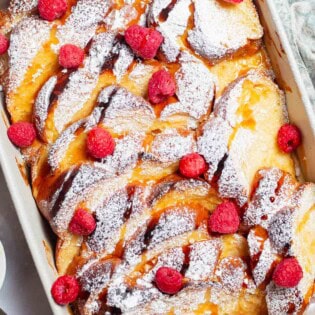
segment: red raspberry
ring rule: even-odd
[[[125,39],[127,43],[136,54],[144,59],[151,59],[155,57],[159,48],[163,41],[163,36],[156,30],[149,28],[142,27],[138,25],[131,25],[125,32]]]
[[[225,2],[233,4],[238,4],[244,1],[242,0],[224,0]]]
[[[79,235],[87,236],[89,235],[95,230],[96,226],[96,222],[93,216],[93,215],[82,209],[77,209],[69,225],[69,229],[71,233]]]
[[[166,267],[160,267],[157,271],[155,277],[155,281],[158,288],[161,292],[168,294],[174,294],[181,290],[181,289],[183,285],[183,277],[180,272],[172,268]]]
[[[36,131],[34,125],[30,123],[26,122],[17,122],[19,123],[15,123],[10,126],[7,132],[9,138],[12,143],[18,147],[23,148],[30,146],[35,141],[36,137]]]
[[[277,265],[274,271],[272,278],[275,284],[278,286],[286,288],[291,288],[297,286],[303,276],[303,272],[301,267],[299,263],[296,258],[285,258]]]
[[[5,54],[7,51],[9,47],[9,41],[6,36],[5,36],[1,34],[0,35],[0,55]]]
[[[75,277],[67,275],[66,275],[59,277],[54,283],[51,289],[51,292],[52,296],[57,304],[61,305],[65,305],[74,302],[78,296],[80,289],[79,284]]]
[[[285,124],[279,129],[278,133],[277,142],[279,147],[282,151],[286,153],[290,153],[296,149],[301,143],[302,138],[301,133],[297,126],[290,124]]]
[[[39,0],[38,2],[38,6],[39,14],[43,19],[48,21],[52,21],[61,17],[67,10],[67,1],[65,0]]]
[[[206,172],[207,168],[206,162],[204,158],[200,155],[197,153],[192,153],[183,157],[180,161],[179,166],[179,170],[182,175],[188,178],[196,178]]]
[[[148,93],[149,99],[152,103],[156,104],[161,102],[165,100],[166,98],[174,95],[175,94],[176,86],[175,82],[173,78],[169,72],[165,70],[161,70],[156,72],[155,72],[152,76],[149,82],[148,89]]]
[[[113,154],[113,153],[115,149],[115,142],[110,133],[102,128],[98,127],[94,127],[88,134],[87,141],[87,149],[90,155],[95,158],[98,159],[104,158],[109,155]]]
[[[216,208],[209,218],[208,223],[208,228],[210,232],[216,232],[224,234],[228,234],[237,232],[240,222],[240,220],[237,207],[234,203],[229,201],[225,201],[217,206]]]
[[[71,68],[75,69],[79,67],[82,63],[84,58],[84,50],[79,47],[70,44],[66,44],[60,48],[59,57],[59,63],[62,67],[67,68]]]

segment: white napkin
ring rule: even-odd
[[[290,0],[274,0],[276,5],[282,22],[285,28],[287,35],[292,47],[293,53],[297,63],[307,91],[311,103],[315,113],[315,90],[314,88],[315,82],[312,83],[311,76],[314,78],[315,69],[314,68],[315,56],[314,52],[315,20],[314,9],[315,11],[315,0],[306,0],[302,1]]]

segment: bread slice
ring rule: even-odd
[[[99,23],[105,15],[109,9],[111,3],[98,0],[92,0],[84,1],[80,0],[69,4],[69,8],[62,21],[58,21],[55,23],[49,23],[39,18],[34,14],[24,17],[25,13],[20,21],[14,28],[10,38],[10,47],[8,52],[9,58],[9,69],[5,76],[2,80],[6,83],[5,87],[7,107],[13,121],[31,120],[33,103],[39,90],[46,81],[52,76],[57,73],[59,68],[58,61],[58,52],[61,45],[70,42],[84,48],[94,35]],[[16,2],[12,3],[12,9],[18,9]],[[35,5],[34,1],[30,5],[30,9]],[[15,16],[22,13],[11,13]]]
[[[261,168],[274,166],[294,174],[294,166],[291,157],[278,149],[276,141],[278,130],[287,120],[287,116],[282,92],[278,88],[270,78],[263,73],[256,71],[250,71],[249,73],[230,84],[220,98],[216,100],[213,113],[201,129],[201,134],[198,139],[198,150],[205,158],[209,165],[207,176],[209,181],[217,180],[219,194],[225,198],[235,198],[241,207],[246,203],[251,192],[256,172]]]
[[[245,214],[245,220],[252,228],[248,236],[248,240],[253,276],[257,285],[263,287],[267,284],[267,294],[266,298],[269,314],[296,313],[301,313],[308,303],[314,288],[315,267],[313,262],[315,258],[313,230],[315,223],[315,185],[311,183],[297,184],[290,175],[277,169],[267,169],[259,172],[260,179],[256,190]],[[282,258],[293,255],[299,262],[303,271],[303,277],[298,286],[290,289],[277,287],[270,279],[275,266]],[[259,205],[256,200],[260,200]]]
[[[213,64],[222,59],[240,52],[240,50],[249,51],[256,45],[263,35],[263,30],[260,24],[257,13],[252,1],[246,0],[237,6],[220,1],[210,0],[197,0],[165,1],[155,0],[150,4],[148,15],[148,21],[150,25],[156,26],[165,39],[161,49],[166,59],[170,62],[176,61],[181,51],[192,50],[195,54],[203,57]]]

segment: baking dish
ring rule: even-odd
[[[53,248],[54,244],[50,230],[42,219],[37,209],[31,193],[31,189],[27,183],[27,176],[21,158],[19,151],[13,148],[6,135],[6,131],[8,123],[4,107],[2,102],[1,107],[0,130],[0,161],[23,229],[37,268],[42,281],[54,314],[68,314],[67,310],[56,305],[51,298],[50,293],[50,287],[56,276],[56,272],[54,268]],[[267,48],[272,61],[279,85],[286,91],[289,114],[292,121],[300,127],[304,135],[304,145],[299,151],[301,166],[304,176],[310,180],[315,180],[315,166],[311,162],[315,154],[312,145],[315,139],[315,118],[305,92],[298,70],[275,8],[272,1],[257,1],[257,3],[265,30],[265,39]],[[308,314],[315,313],[315,308],[312,312],[310,307]],[[302,158],[305,154],[306,159]]]

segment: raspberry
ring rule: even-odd
[[[174,269],[167,267],[160,267],[157,271],[155,277],[155,281],[158,288],[161,292],[168,294],[174,294],[181,290],[181,289],[183,285],[183,277],[180,272]]]
[[[197,153],[192,153],[183,157],[180,161],[179,166],[179,170],[182,175],[189,178],[196,178],[206,172],[207,168],[206,162],[204,158],[200,155]]]
[[[156,104],[161,102],[165,100],[166,98],[174,95],[175,94],[176,86],[175,82],[173,78],[169,72],[165,70],[161,70],[156,72],[155,72],[152,76],[149,82],[148,89],[148,93],[149,99],[152,103]]]
[[[5,36],[1,34],[0,35],[0,55],[5,54],[7,51],[9,47],[9,41],[6,36]]]
[[[67,1],[65,0],[39,0],[38,2],[38,6],[39,14],[43,19],[48,21],[52,21],[61,17],[67,10]]]
[[[240,220],[237,207],[234,203],[229,201],[225,201],[216,207],[216,208],[209,218],[208,223],[208,227],[210,232],[216,232],[220,233],[225,234],[235,233],[238,229],[240,222]]]
[[[26,122],[17,122],[19,123],[15,123],[10,126],[7,132],[9,138],[12,143],[18,147],[23,148],[30,146],[35,141],[36,137],[36,131],[34,125],[30,123]]]
[[[104,158],[109,155],[113,154],[113,153],[115,149],[115,142],[110,133],[102,128],[98,127],[94,127],[88,134],[87,141],[87,149],[90,155],[95,158],[99,159]]]
[[[71,233],[79,235],[87,236],[91,234],[95,229],[96,227],[96,223],[94,218],[91,214],[86,211],[82,209],[77,209],[69,225],[69,229]]]
[[[302,138],[301,133],[297,126],[290,124],[285,124],[279,129],[277,138],[277,142],[279,147],[282,151],[286,153],[290,153],[296,149],[301,143]]]
[[[66,44],[60,48],[59,57],[59,63],[62,67],[67,68],[71,68],[75,69],[79,67],[82,63],[84,58],[84,50],[79,47],[70,44]]]
[[[286,288],[291,288],[297,286],[303,276],[303,272],[301,267],[299,263],[296,258],[285,258],[277,265],[274,271],[272,278],[275,284],[278,286]]]
[[[149,28],[142,27],[138,25],[131,25],[125,32],[125,39],[127,43],[136,54],[144,59],[150,59],[154,58],[159,48],[163,41],[163,36],[156,30]]]
[[[54,283],[51,289],[51,292],[52,296],[57,304],[61,305],[65,305],[71,303],[75,301],[79,293],[80,289],[78,282],[75,277],[67,275],[66,275],[59,277]]]
[[[224,0],[225,2],[233,4],[238,4],[244,1],[242,0]]]

